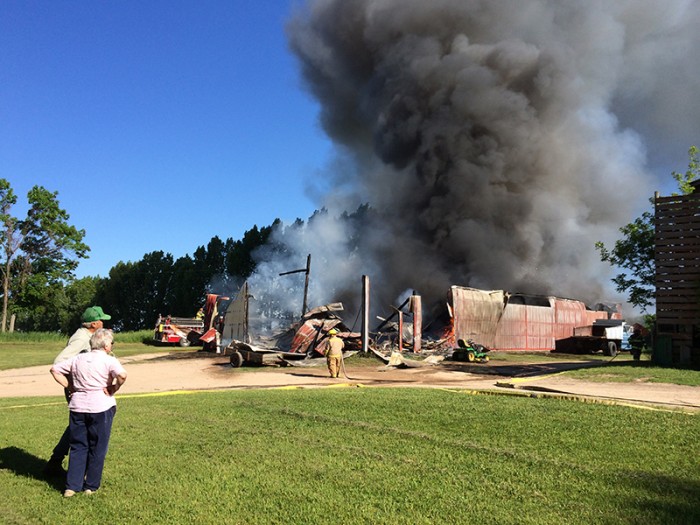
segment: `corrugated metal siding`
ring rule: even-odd
[[[607,312],[599,311],[586,311],[586,320],[585,324],[592,325],[596,320],[601,319],[608,319],[608,316]]]
[[[556,340],[567,338],[572,336],[575,328],[588,324],[585,305],[578,301],[556,298],[553,299],[555,311],[554,338]]]
[[[555,312],[554,308],[550,307],[529,306],[527,311],[528,343],[527,349],[533,351],[550,351],[555,348],[554,331]]]
[[[319,327],[323,327],[323,320],[311,319],[313,320],[308,320],[302,325],[298,329],[292,341],[289,351],[293,353],[306,353],[309,349],[310,345],[316,340],[319,331]]]
[[[505,309],[497,328],[494,348],[501,350],[522,350],[526,348],[528,343],[527,314],[528,307],[523,305],[508,305]]]
[[[543,298],[544,302],[549,302],[551,307],[509,303],[504,306],[505,291],[484,291],[476,289],[455,286],[451,288],[456,340],[471,338],[490,348],[499,350],[538,351],[550,351],[555,349],[557,340],[573,337],[575,328],[591,325],[596,319],[608,319],[608,312],[587,310],[585,304],[579,301],[551,297]]]
[[[289,352],[294,353],[307,353],[311,350],[318,350],[318,345],[326,340],[328,330],[335,328],[342,331],[343,327],[340,326],[341,322],[337,319],[307,319],[298,329],[290,345]],[[350,336],[358,334],[349,333]]]
[[[455,286],[451,287],[454,322],[455,339],[472,339],[490,348],[494,348],[496,332],[499,320],[503,312],[504,298],[504,291],[486,291]]]
[[[497,327],[496,348],[504,350],[551,351],[554,347],[553,327],[554,323],[554,309],[549,307],[514,304],[507,304],[504,313]]]
[[[245,332],[245,311],[246,305],[247,283],[241,289],[236,298],[229,304],[224,317],[224,325],[221,336],[223,341],[227,343],[234,340],[249,342],[245,340],[247,334]]]

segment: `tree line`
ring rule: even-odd
[[[87,258],[90,249],[83,241],[86,232],[69,225],[69,214],[60,207],[56,193],[39,186],[32,187],[27,196],[28,212],[23,219],[11,214],[17,198],[7,180],[0,178],[0,278],[3,298],[0,330],[72,332],[79,323],[81,312],[90,304],[99,304],[113,316],[115,330],[139,330],[152,326],[158,313],[191,318],[205,300],[215,280],[217,293],[233,294],[256,269],[254,250],[271,243],[271,233],[282,224],[278,218],[271,225],[246,231],[240,240],[212,238],[207,245],[198,247],[193,254],[177,258],[160,250],[147,253],[137,262],[120,262],[109,271],[108,278],[90,277],[75,279],[75,271],[81,258]],[[628,294],[628,302],[644,310],[653,304],[655,290],[654,231],[653,198],[652,209],[621,228],[622,238],[609,248],[600,242],[595,243],[602,259],[621,271],[612,279],[617,291]],[[700,179],[699,149],[693,145],[688,152],[688,169],[682,173],[672,172],[682,195],[694,191],[693,182]],[[365,221],[373,212],[366,204],[352,214],[343,214],[340,219],[346,221]],[[304,223],[298,218],[289,228],[301,228]],[[309,220],[328,211],[324,209],[316,212]]]
[[[33,187],[27,195],[28,209],[26,217],[20,218],[12,215],[12,207],[18,202],[8,180],[0,179],[0,273],[3,301],[0,329],[4,332],[10,329],[18,331],[58,331],[69,334],[79,326],[81,312],[90,304],[99,304],[114,318],[114,329],[132,331],[152,326],[158,313],[193,318],[199,306],[203,305],[212,282],[217,279],[217,289],[233,292],[254,272],[256,265],[252,252],[267,242],[274,228],[281,223],[278,218],[269,226],[248,229],[240,240],[212,238],[207,245],[198,247],[193,253],[175,259],[171,254],[158,251],[147,253],[137,262],[120,262],[111,268],[107,277],[86,277],[76,280],[75,272],[80,260],[88,257],[89,248],[83,241],[86,232],[69,225],[69,214],[60,207],[57,192],[51,192],[40,186]]]

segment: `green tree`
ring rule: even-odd
[[[696,146],[691,146],[688,151],[689,161],[687,170],[684,173],[672,172],[672,176],[676,180],[681,195],[686,195],[694,191],[693,182],[700,178],[700,168],[699,151]]]
[[[64,292],[67,300],[60,319],[60,329],[62,333],[71,334],[76,328],[80,326],[82,314],[86,308],[94,304],[98,304],[95,299],[97,288],[100,283],[104,282],[104,278],[89,276],[69,282],[64,288]]]
[[[11,214],[11,209],[18,201],[7,179],[0,179],[0,243],[2,247],[0,265],[3,299],[0,331],[6,331],[8,312],[11,300],[26,308],[37,306],[46,298],[45,291],[50,289],[54,293],[61,284],[72,279],[80,258],[87,258],[88,247],[83,241],[86,231],[77,229],[68,223],[69,214],[60,207],[56,192],[51,192],[40,186],[35,186],[26,194],[29,207],[26,218],[20,219]]]
[[[655,237],[654,214],[653,210],[644,212],[632,222],[620,228],[623,238],[616,241],[612,249],[608,249],[602,242],[598,241],[595,245],[601,256],[601,260],[623,270],[613,278],[617,292],[628,293],[628,301],[644,311],[653,304],[655,293]],[[688,151],[689,159],[688,168],[684,173],[672,172],[672,176],[676,180],[681,195],[691,193],[694,189],[691,183],[700,178],[700,164],[698,158],[698,148],[693,146]],[[653,197],[650,201],[653,209],[654,202]]]
[[[273,228],[281,223],[277,218],[272,226],[260,228],[256,226],[245,232],[242,240],[234,241],[229,238],[224,242],[216,235],[204,246],[199,246],[192,255],[186,255],[173,262],[173,257],[160,251],[148,253],[139,262],[120,262],[111,268],[107,279],[97,281],[94,303],[102,305],[113,318],[113,327],[118,330],[137,330],[153,326],[158,314],[180,317],[192,317],[204,303],[207,293],[229,295],[255,270],[253,252],[267,243]]]
[[[245,280],[255,271],[256,263],[253,254],[257,249],[266,244],[274,228],[279,226],[282,222],[276,218],[272,225],[258,229],[257,225],[244,233],[243,239],[233,242],[227,242],[226,265],[226,273],[240,281]]]
[[[172,273],[172,282],[167,295],[163,304],[157,312],[155,312],[155,317],[159,314],[165,315],[171,314],[175,316],[188,317],[193,316],[195,310],[204,303],[204,298],[205,292],[197,275],[197,269],[193,260],[188,254],[177,259],[174,263]]]
[[[98,284],[96,295],[96,302],[102,305],[112,317],[112,326],[117,330],[140,330],[152,326],[159,312],[168,313],[169,307],[165,302],[169,294],[172,279],[173,261],[172,255],[159,251],[146,254],[139,262],[120,262],[109,271],[109,278]]]

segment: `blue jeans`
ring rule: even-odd
[[[66,485],[66,489],[78,492],[89,489],[95,491],[100,487],[104,463],[107,453],[113,419],[116,412],[116,407],[112,407],[106,411],[99,413],[86,413],[70,412],[70,454]]]

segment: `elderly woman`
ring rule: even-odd
[[[110,356],[113,344],[113,335],[111,331],[101,327],[90,338],[91,351],[79,354],[71,359],[54,364],[50,371],[57,383],[73,392],[69,403],[70,449],[69,462],[64,497],[70,497],[83,490],[85,494],[91,494],[100,487],[104,463],[108,448],[113,418],[116,412],[116,402],[113,396],[125,381],[127,376],[126,371],[115,357]]]

